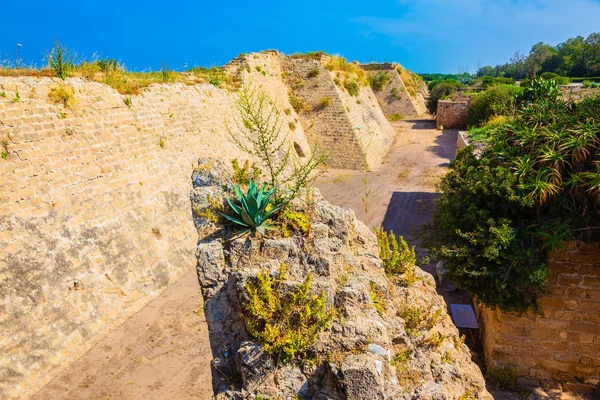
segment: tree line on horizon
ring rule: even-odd
[[[559,75],[572,78],[579,77],[600,77],[600,33],[592,33],[586,37],[578,36],[567,40],[555,46],[540,42],[532,46],[528,55],[517,50],[507,63],[494,66],[484,66],[477,69],[476,76],[481,77],[485,76],[500,77],[507,77],[517,79],[531,79],[545,72],[557,73]]]

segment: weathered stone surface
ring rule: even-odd
[[[0,397],[8,399],[25,398],[50,380],[64,367],[79,357],[105,335],[146,304],[191,268],[195,262],[193,246],[199,229],[213,230],[210,221],[195,218],[196,230],[189,218],[189,192],[192,186],[218,185],[222,170],[236,157],[242,162],[247,158],[229,139],[225,122],[233,120],[235,93],[207,84],[153,84],[132,96],[128,107],[123,96],[107,85],[76,78],[0,77],[0,89],[7,97],[0,97],[0,141],[8,140],[7,159],[0,159],[0,375]],[[282,110],[282,127],[293,147],[308,156],[310,152],[302,125],[290,104],[279,57],[268,53],[248,55],[251,65],[261,65],[265,74],[236,65],[244,82],[264,89]],[[59,85],[70,85],[74,90],[76,104],[69,108],[49,101],[48,92]],[[218,157],[211,176],[196,170],[192,183],[189,178],[198,157]],[[195,205],[204,210],[214,191],[196,191]],[[215,280],[219,273],[206,273],[206,281]],[[20,101],[12,102],[18,90]]]
[[[438,102],[436,116],[436,127],[439,129],[463,129],[467,127],[467,117],[471,102],[471,97],[466,97],[453,100],[439,100]]]
[[[362,68],[366,70],[369,76],[372,76],[381,73],[388,75],[388,79],[381,91],[375,92],[375,95],[382,109],[385,114],[397,114],[403,117],[413,117],[420,116],[426,113],[425,97],[427,94],[427,88],[423,81],[413,82],[408,82],[412,86],[419,85],[411,94],[407,88],[407,83],[402,78],[397,69],[398,65],[390,63],[371,63],[361,65]]]
[[[313,228],[307,237],[297,233],[289,237],[247,237],[228,240],[207,230],[199,230],[198,267],[201,282],[206,282],[208,287],[203,289],[205,308],[213,354],[213,387],[218,398],[234,398],[245,393],[271,398],[286,398],[296,396],[317,399],[360,399],[457,398],[468,391],[480,398],[489,398],[481,372],[471,360],[467,346],[457,346],[458,332],[447,315],[444,301],[436,294],[433,277],[417,268],[419,279],[412,287],[403,287],[386,277],[379,258],[376,238],[372,232],[356,219],[352,211],[331,205],[315,191],[307,213]],[[248,300],[245,285],[263,268],[277,274],[282,263],[286,265],[287,279],[282,285],[284,292],[291,291],[311,273],[313,280],[313,294],[324,292],[328,307],[335,307],[337,314],[328,329],[322,333],[309,350],[313,363],[294,363],[284,366],[271,366],[269,359],[250,338],[241,317],[242,304]],[[437,311],[441,316],[430,329],[422,329],[421,335],[411,336],[406,332],[398,311],[420,304],[427,311]],[[443,343],[436,349],[423,342],[434,331],[444,336]],[[386,308],[381,314],[374,308],[370,292],[374,287]],[[394,357],[408,349],[410,356],[399,367],[394,364]],[[452,355],[452,362],[442,362],[442,356],[446,352]],[[221,190],[226,185],[201,188],[206,191]],[[195,191],[191,200],[204,198]]]
[[[250,391],[259,386],[260,383],[275,366],[273,361],[271,355],[267,353],[261,345],[255,342],[246,341],[241,344],[236,356],[236,363],[241,375],[244,389]]]
[[[356,96],[352,96],[344,89],[342,84],[336,84],[344,79],[341,71],[329,71],[324,68],[329,57],[325,56],[319,60],[290,57],[282,57],[283,66],[286,73],[286,81],[291,93],[303,103],[304,109],[299,111],[299,119],[306,128],[305,132],[311,146],[317,146],[329,153],[327,164],[332,167],[354,169],[374,168],[381,164],[383,157],[393,142],[395,131],[385,117],[370,86],[361,86]],[[328,99],[329,104],[325,107],[318,106],[321,99]],[[313,76],[314,71],[319,72]]]
[[[381,361],[372,356],[364,354],[358,355],[351,355],[346,358],[341,368],[345,394],[349,400],[375,399],[384,399],[383,384]],[[375,364],[379,361],[378,365]]]
[[[476,309],[481,329],[481,333],[486,361],[495,363],[504,368],[514,368],[518,378],[516,382],[524,387],[546,385],[552,380],[570,383],[576,386],[582,392],[591,391],[600,381],[600,350],[598,338],[600,331],[600,288],[591,284],[600,274],[600,269],[589,267],[589,262],[600,262],[600,244],[596,243],[570,242],[566,248],[550,254],[548,261],[551,274],[548,280],[551,291],[540,298],[543,316],[528,313],[519,315],[493,310],[480,305]]]

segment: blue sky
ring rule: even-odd
[[[594,31],[600,31],[600,0],[425,0],[367,1],[345,0],[264,1],[256,2],[238,0],[220,1],[121,1],[107,0],[98,2],[65,0],[58,2],[31,0],[25,2],[10,1],[2,5],[3,25],[0,37],[0,60],[13,58],[17,42],[22,44],[20,55],[26,63],[44,64],[43,55],[56,39],[88,58],[95,54],[120,60],[131,70],[158,69],[163,62],[171,68],[180,70],[185,64],[210,66],[223,64],[240,53],[274,48],[289,53],[319,50],[340,54],[352,60],[366,61],[397,61],[413,71],[454,73],[460,70],[473,71],[479,66],[506,62],[516,49],[526,53],[535,42],[543,41],[553,45],[577,35],[585,36]]]

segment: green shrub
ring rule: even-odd
[[[593,82],[589,80],[584,80],[583,83],[583,88],[588,88],[592,87],[592,86],[594,82]]]
[[[313,78],[319,75],[320,72],[318,68],[315,67],[310,70],[307,75],[308,78]]]
[[[326,108],[331,104],[331,99],[328,97],[321,97],[318,101],[315,107],[316,109],[321,110],[325,109]]]
[[[50,68],[54,72],[56,76],[64,80],[67,76],[69,72],[75,68],[76,53],[66,47],[62,45],[57,41],[55,41],[54,47],[46,56],[47,63]]]
[[[234,171],[233,178],[233,182],[240,185],[248,185],[252,180],[256,181],[261,178],[262,173],[261,169],[257,167],[254,161],[251,166],[248,160],[245,161],[242,167],[240,167],[239,162],[237,158],[232,160],[232,166]]]
[[[476,157],[472,146],[460,151],[441,183],[442,194],[436,205],[433,221],[422,228],[422,242],[433,258],[444,261],[450,278],[460,287],[488,306],[516,312],[537,307],[537,299],[546,289],[546,280],[549,274],[546,262],[547,251],[559,248],[572,239],[597,240],[600,235],[600,208],[597,203],[600,192],[600,169],[596,161],[600,155],[597,143],[600,136],[600,121],[596,118],[600,105],[600,95],[573,104],[555,96],[553,89],[547,98],[541,93],[550,86],[555,89],[555,81],[543,81],[534,85],[532,99],[509,122],[482,128],[490,129],[481,155]]]
[[[515,80],[514,78],[506,77],[499,77],[497,78],[496,78],[494,83],[497,85],[513,85],[515,84]]]
[[[437,106],[438,100],[444,99],[448,97],[454,93],[459,89],[465,85],[457,82],[442,82],[437,85],[430,91],[430,95],[427,101],[427,107],[430,114],[435,114],[437,111]]]
[[[416,262],[416,257],[414,247],[410,247],[402,236],[396,236],[393,231],[387,232],[382,228],[375,228],[374,230],[377,237],[379,252],[379,256],[383,263],[384,269],[387,275],[395,275],[404,273],[409,268],[414,266]]]
[[[62,84],[57,86],[50,89],[48,96],[49,100],[54,103],[61,104],[66,108],[70,108],[76,105],[76,100],[74,94],[74,90],[72,86]]]
[[[485,88],[487,88],[494,85],[495,83],[495,78],[491,76],[484,76],[481,78],[482,86]]]
[[[267,352],[274,355],[278,364],[287,364],[305,353],[311,346],[322,331],[326,330],[334,317],[336,311],[327,309],[325,293],[321,291],[320,295],[311,295],[312,283],[312,276],[308,275],[302,283],[294,290],[286,294],[282,286],[286,279],[283,265],[277,277],[273,277],[269,271],[260,271],[254,280],[250,280],[245,287],[249,300],[242,305],[243,311],[242,316],[249,334],[264,346]]]
[[[559,85],[565,85],[570,83],[570,78],[561,76],[556,73],[552,72],[545,72],[540,75],[541,80],[542,79],[547,80],[554,80]]]
[[[402,120],[404,117],[400,114],[397,113],[393,114],[387,114],[385,115],[388,120],[388,121],[393,122],[400,120]]]
[[[270,199],[275,192],[275,187],[267,190],[265,185],[259,186],[250,178],[247,192],[245,195],[238,185],[234,185],[235,198],[226,197],[226,199],[231,209],[231,214],[223,214],[224,217],[235,224],[236,226],[241,228],[241,234],[257,232],[263,234],[268,230],[274,229],[269,220],[271,216],[281,208],[283,204],[275,203]]]
[[[404,327],[406,332],[413,337],[419,337],[422,335],[421,330],[429,330],[439,323],[443,311],[440,309],[433,310],[430,306],[408,306],[398,311],[398,316],[404,320]]]
[[[290,105],[293,107],[296,112],[301,112],[299,111],[305,110],[306,107],[303,101],[300,99],[292,95],[290,95],[289,98]]]
[[[488,121],[492,117],[496,115],[510,115],[515,112],[516,102],[516,97],[523,89],[513,85],[499,85],[491,87],[475,96],[468,111],[467,126],[477,127]]]
[[[374,92],[379,92],[383,89],[387,82],[388,82],[389,78],[388,74],[385,72],[379,72],[374,75],[371,76],[369,81],[370,85]]]
[[[270,188],[276,189],[277,202],[282,203],[283,207],[287,206],[291,201],[319,175],[315,169],[327,159],[327,155],[318,148],[314,148],[308,157],[296,158],[294,149],[287,137],[288,130],[283,129],[284,117],[276,104],[263,89],[255,89],[250,86],[245,86],[239,91],[235,104],[235,113],[232,123],[227,124],[227,129],[231,140],[241,150],[257,161],[263,172]],[[295,97],[290,95],[290,101],[295,108],[299,105],[294,103]]]
[[[350,95],[355,97],[358,96],[358,95],[360,88],[358,81],[350,79],[346,79],[344,82],[344,87]]]

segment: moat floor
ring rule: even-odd
[[[33,396],[31,400],[155,400],[172,399],[183,400],[212,398],[210,363],[211,355],[206,323],[202,311],[203,304],[195,270],[191,268],[186,275],[110,334]],[[392,123],[398,132],[397,138],[380,168],[369,172],[329,169],[317,180],[316,185],[327,199],[335,204],[354,209],[358,218],[371,227],[382,225],[404,236],[414,244],[419,244],[411,235],[414,228],[428,221],[431,216],[432,203],[436,196],[436,184],[455,154],[457,130],[436,131],[434,121],[427,119],[410,119]],[[576,399],[558,390],[553,393],[540,390],[531,394],[530,399]],[[448,302],[469,302],[467,297],[460,293],[441,293]],[[511,400],[521,398],[517,393],[493,392],[495,399]],[[365,192],[369,211],[365,214]],[[423,266],[429,272],[433,273],[433,266]]]
[[[183,400],[212,398],[211,373],[209,363],[211,356],[201,294],[194,267],[187,274],[106,337],[31,398],[37,400],[155,400],[174,399]]]

